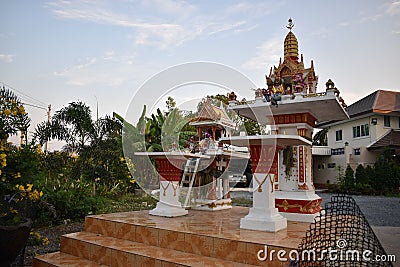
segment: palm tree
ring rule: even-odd
[[[123,145],[125,150],[125,154],[128,154],[133,157],[133,153],[139,151],[145,151],[145,137],[144,137],[146,125],[146,120],[145,116],[146,110],[146,106],[144,106],[142,113],[140,117],[136,126],[133,125],[127,121],[120,115],[114,112],[113,117],[119,121],[123,126],[122,131]]]
[[[162,128],[166,118],[159,108],[156,110],[156,114],[152,114],[151,117],[146,119],[147,121],[145,131],[146,150],[150,152],[157,152],[162,151],[161,138],[162,132]]]
[[[72,102],[67,106],[56,112],[51,121],[52,122],[44,122],[38,125],[35,130],[34,138],[41,144],[52,139],[58,139],[67,143],[65,149],[71,152],[77,152],[90,143],[91,137],[94,133],[94,123],[91,117],[91,109],[82,102]]]
[[[181,146],[185,146],[187,142],[191,136],[196,135],[196,131],[189,128],[185,127],[190,121],[190,116],[183,116],[177,108],[173,108],[175,109],[170,110],[164,120],[162,127],[162,133],[161,137],[162,145],[163,149],[166,150],[170,148],[173,143],[179,144]]]
[[[328,132],[328,128],[324,128],[324,129],[316,133],[313,138],[313,145],[320,146],[327,146],[328,144],[327,134]]]
[[[67,142],[63,149],[69,152],[78,153],[88,146],[94,145],[102,140],[113,137],[121,133],[122,125],[119,121],[114,118],[107,116],[104,118],[100,118],[94,121],[91,116],[91,110],[84,102],[71,102],[68,106],[64,107],[55,114],[50,122],[43,122],[38,125],[35,130],[34,139],[43,144],[52,139],[56,139]]]

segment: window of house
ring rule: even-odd
[[[336,133],[336,141],[342,141],[342,130],[337,130]]]
[[[354,148],[354,155],[360,155],[361,153],[361,152],[360,148],[356,148],[355,150]]]
[[[353,138],[368,136],[369,136],[369,124],[362,124],[364,125],[354,126],[353,129]]]
[[[384,127],[391,127],[390,118],[392,117],[388,116],[384,116]]]
[[[336,167],[336,163],[328,163],[328,168],[335,168]]]
[[[335,149],[331,149],[331,155],[340,155],[344,154],[344,148],[339,148]]]

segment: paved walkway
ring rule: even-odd
[[[368,221],[370,225],[375,226],[385,226],[400,227],[400,198],[391,197],[375,196],[366,196],[352,195],[358,205]],[[330,198],[335,194],[321,193],[316,193],[323,198],[323,205],[330,200]]]
[[[397,262],[393,263],[395,267],[396,266],[400,267],[400,245],[399,247],[400,239],[400,227],[380,226],[372,226],[373,229],[376,235],[380,241],[385,250],[388,255],[396,255]]]
[[[396,255],[397,262],[393,263],[395,266],[400,267],[400,245],[399,247],[400,239],[400,198],[376,196],[366,196],[352,195],[358,205],[365,216],[388,255]],[[323,198],[323,204],[329,201],[329,200],[333,194],[323,193],[319,193],[317,194]]]
[[[400,267],[400,198],[376,196],[359,196],[352,195],[358,205],[376,234],[387,254],[396,255],[397,263],[393,263],[395,266]],[[238,198],[251,199],[252,195],[248,190],[249,189],[234,189],[231,193],[231,198]],[[318,192],[316,193],[323,198],[323,206],[328,202],[333,194]]]

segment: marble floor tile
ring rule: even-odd
[[[275,233],[240,229],[240,219],[248,214],[249,208],[243,207],[232,207],[232,209],[213,212],[207,211],[189,210],[188,215],[172,218],[152,216],[146,211],[127,212],[88,216],[85,221],[85,232],[64,235],[61,239],[61,253],[44,255],[40,256],[36,262],[35,267],[64,266],[90,266],[85,264],[96,262],[97,266],[103,264],[109,266],[225,266],[245,266],[249,264],[260,266],[283,266],[280,261],[264,262],[257,259],[257,253],[267,245],[269,249],[279,250],[284,249],[288,251],[293,248],[297,248],[309,227],[310,223],[288,222],[288,228]],[[72,255],[68,258],[65,253]]]

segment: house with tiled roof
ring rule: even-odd
[[[389,148],[393,149],[394,153],[400,154],[400,91],[378,90],[350,105],[347,110],[350,119],[339,121],[335,121],[320,123],[319,128],[327,129],[327,138],[328,142],[327,146],[313,147],[313,165],[314,183],[318,186],[325,186],[330,183],[337,183],[338,171],[338,165],[345,169],[348,164],[355,170],[360,163],[365,166],[374,164],[378,156],[384,149]]]

